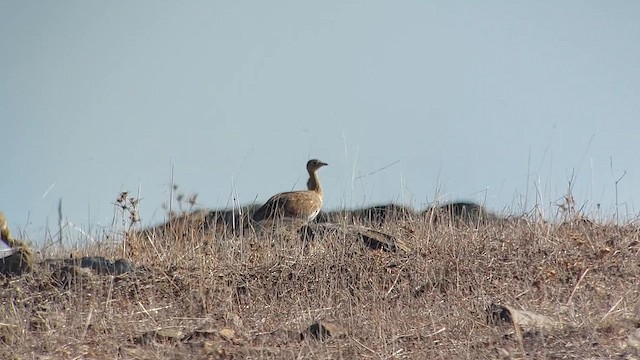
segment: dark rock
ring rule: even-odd
[[[548,316],[525,310],[516,309],[508,305],[490,304],[486,309],[487,315],[487,323],[490,325],[498,325],[502,323],[517,326],[525,332],[532,334],[542,331],[549,331],[558,330],[564,328],[566,324],[559,320]]]
[[[0,210],[0,241],[5,244],[10,248],[9,252],[13,252],[10,255],[0,258],[0,274],[4,275],[8,277],[13,276],[18,276],[32,271],[33,267],[33,256],[29,246],[25,243],[12,237],[6,218]]]
[[[246,206],[243,206],[231,209],[211,210],[208,213],[205,219],[205,223],[206,229],[210,230],[223,229],[235,234],[241,232],[247,225],[251,223],[251,219],[256,210],[261,206],[258,205],[250,205]]]
[[[317,321],[312,324],[299,335],[301,340],[305,338],[309,335],[319,341],[324,341],[330,338],[336,338],[343,337],[347,334],[342,327],[334,323],[330,322],[321,321]]]
[[[321,223],[340,223],[363,224],[382,225],[386,222],[405,220],[410,219],[416,214],[412,208],[392,203],[391,204],[377,205],[360,209],[329,211],[323,211],[316,217],[316,222]]]
[[[103,257],[99,256],[87,256],[77,259],[46,259],[40,264],[49,268],[54,274],[59,273],[63,275],[57,276],[64,284],[68,276],[75,277],[74,274],[84,274],[89,272],[98,275],[111,275],[115,276],[141,269],[134,266],[130,261],[123,259],[119,259],[114,262]],[[70,274],[69,276],[63,274]]]
[[[8,277],[15,276],[19,276],[25,273],[30,273],[33,269],[33,257],[29,249],[25,248],[20,248],[15,250],[14,249],[14,253],[10,255],[0,259],[0,274]]]
[[[89,268],[93,270],[96,274],[105,275],[120,275],[124,273],[132,271],[135,269],[134,265],[130,262],[124,259],[119,259],[114,262],[107,259],[103,257],[84,257],[80,259],[80,267],[85,268]]]
[[[390,234],[374,229],[359,225],[336,224],[330,223],[311,223],[301,227],[298,231],[303,242],[309,241],[328,236],[351,237],[356,241],[360,241],[369,248],[375,250],[380,250],[392,252],[409,252],[412,250],[405,241],[397,238]]]
[[[90,278],[91,274],[88,269],[84,269],[78,266],[68,265],[62,265],[53,271],[51,275],[52,280],[56,283],[56,285],[66,289],[82,281],[86,281]]]
[[[489,220],[493,220],[499,218],[494,214],[490,213],[486,208],[478,204],[470,202],[453,202],[442,205],[431,207],[424,211],[423,214],[428,221],[434,223],[464,223],[471,224]]]
[[[240,234],[247,225],[251,223],[251,218],[253,214],[259,206],[257,205],[249,205],[237,207],[230,209],[200,209],[182,213],[172,214],[167,222],[144,229],[136,233],[137,236],[156,238],[161,237],[173,236],[180,237],[195,233]]]

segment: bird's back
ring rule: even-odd
[[[253,218],[256,221],[279,218],[288,219],[294,219],[308,221],[313,220],[319,212],[322,206],[322,199],[321,195],[314,191],[295,191],[277,194],[272,197],[261,207],[254,213]]]

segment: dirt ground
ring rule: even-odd
[[[406,244],[408,248],[372,248],[348,231],[316,232],[314,236],[287,226],[267,230],[234,232],[223,229],[207,229],[184,222],[161,231],[129,233],[123,245],[109,246],[102,244],[87,247],[72,256],[103,256],[110,259],[124,258],[135,265],[133,270],[114,275],[72,265],[49,266],[40,252],[34,271],[20,276],[1,277],[0,308],[0,357],[7,359],[461,359],[640,359],[640,231],[636,225],[617,226],[578,220],[555,224],[522,220],[455,223],[433,223],[420,216],[409,216],[368,225]]]

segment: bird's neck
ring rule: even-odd
[[[309,179],[307,183],[307,187],[309,191],[313,191],[321,195],[322,195],[322,190],[316,171],[309,171]]]

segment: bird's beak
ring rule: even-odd
[[[320,162],[320,165],[322,166],[326,166],[329,164],[322,162]]]

